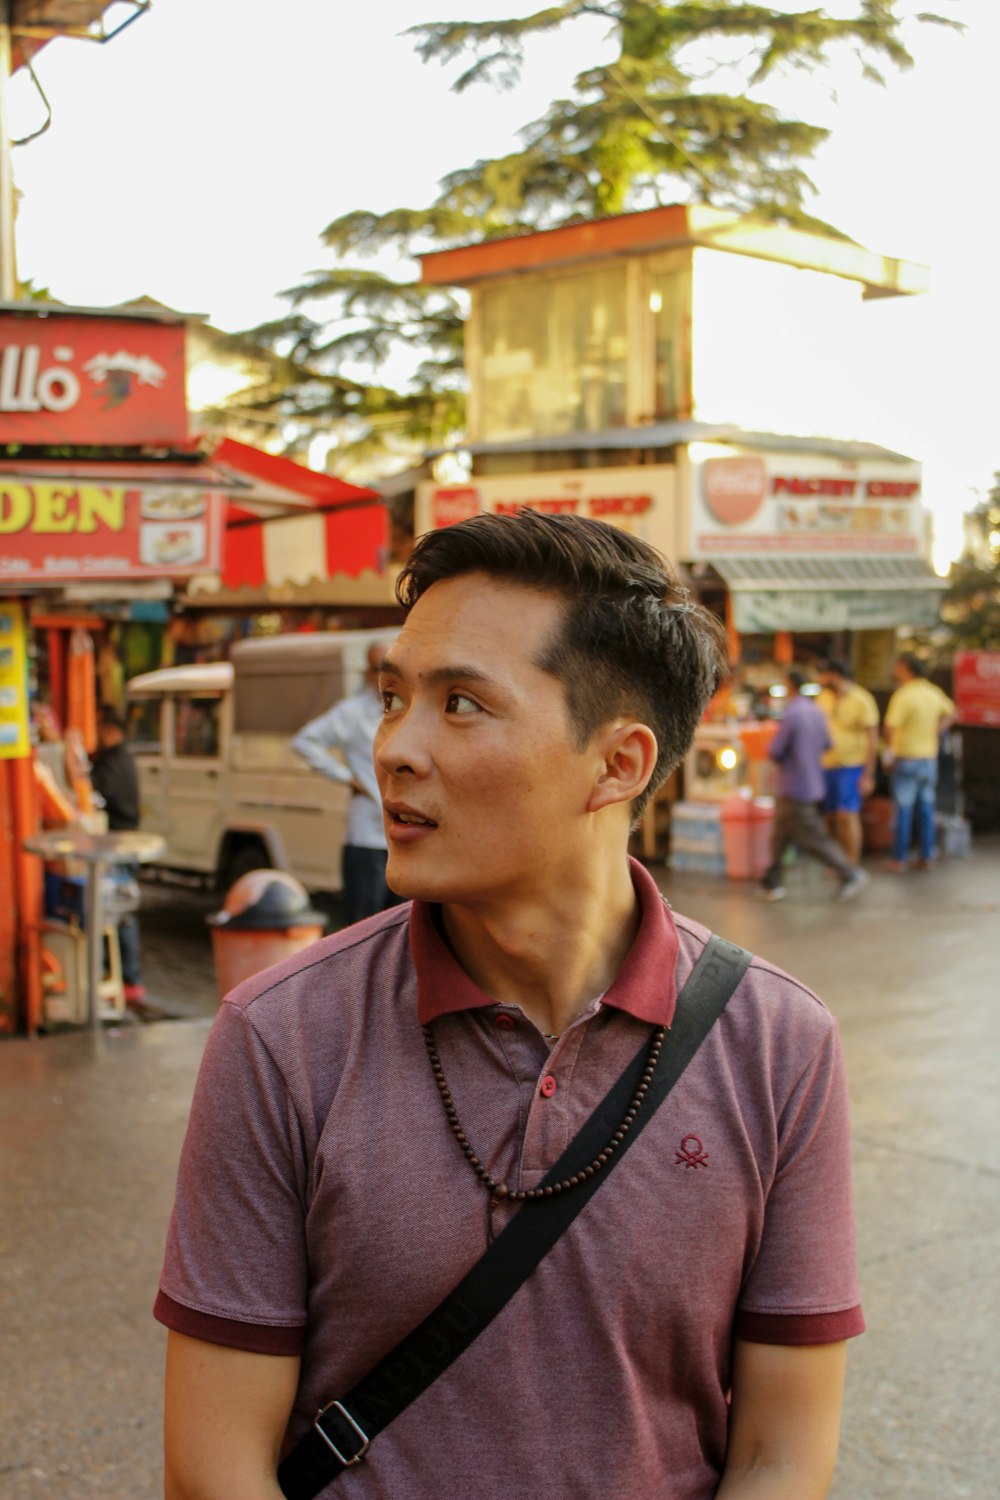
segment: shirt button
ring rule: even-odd
[[[555,1095],[557,1088],[557,1083],[556,1079],[553,1075],[549,1074],[542,1079],[540,1090],[543,1097],[550,1098]]]
[[[516,1022],[514,1017],[507,1013],[500,1013],[495,1016],[495,1024],[498,1029],[505,1030],[512,1030],[515,1026]]]

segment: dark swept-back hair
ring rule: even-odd
[[[903,653],[897,657],[897,661],[905,667],[915,678],[927,678],[927,667],[925,662],[918,656],[913,653]]]
[[[718,618],[691,601],[687,591],[679,586],[663,557],[651,546],[620,529],[595,519],[522,510],[514,515],[482,515],[422,535],[396,583],[397,599],[408,610],[437,581],[478,573],[498,581],[560,595],[565,607],[562,628],[553,639],[542,643],[535,663],[562,681],[578,749],[585,747],[602,724],[621,716],[640,719],[655,733],[659,753],[647,788],[633,802],[633,819],[638,820],[652,795],[687,752],[707,702],[728,673],[725,632]]]
[[[817,664],[817,671],[837,676],[847,681],[851,681],[851,675],[846,663],[837,657],[821,658]]]

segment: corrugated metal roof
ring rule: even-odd
[[[733,591],[818,590],[842,589],[911,590],[915,587],[941,589],[947,588],[947,581],[937,575],[926,559],[915,557],[817,557],[811,556],[774,558],[748,556],[742,557],[712,558],[712,565]]]
[[[912,458],[873,443],[819,436],[807,436],[748,431],[731,424],[714,424],[688,420],[655,423],[637,427],[617,427],[594,432],[584,432],[517,439],[454,443],[445,448],[432,450],[427,456],[431,458],[457,448],[475,455],[667,448],[698,441],[726,443],[748,448],[791,453],[810,453],[840,458],[849,461],[870,460],[897,463],[913,463]]]

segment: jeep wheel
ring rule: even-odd
[[[271,867],[271,861],[264,846],[258,842],[241,844],[232,851],[220,874],[219,885],[221,891],[224,895],[238,879],[253,870]]]

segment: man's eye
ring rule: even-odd
[[[446,703],[446,712],[450,714],[466,714],[478,712],[480,706],[474,700],[460,693],[449,693]]]
[[[402,701],[398,693],[388,690],[383,690],[381,694],[382,705],[384,713],[388,713],[396,710],[401,707]]]

